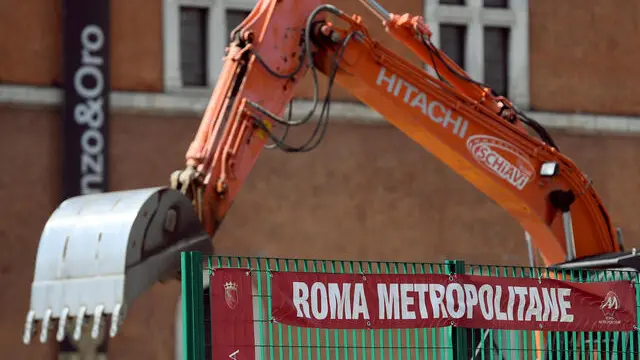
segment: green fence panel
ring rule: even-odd
[[[625,360],[640,359],[638,348],[640,337],[638,331],[628,332],[542,332],[507,330],[474,329],[469,331],[470,336],[467,359],[497,359],[552,360],[556,359],[585,360]],[[506,266],[470,265],[466,267],[466,274],[500,277],[525,278],[553,278],[566,281],[585,282],[597,282],[619,280],[627,280],[635,283],[637,304],[640,304],[640,298],[638,274],[634,271],[606,270],[601,271],[591,270],[560,270],[556,271],[545,268],[537,268]],[[636,322],[640,323],[640,317]]]
[[[640,359],[638,348],[640,338],[637,331],[625,333],[591,333],[553,332],[545,333],[526,331],[452,328],[383,330],[343,330],[302,328],[275,323],[271,319],[270,271],[289,271],[370,274],[447,274],[451,273],[519,278],[542,278],[551,277],[567,281],[592,282],[624,279],[636,282],[636,296],[640,305],[638,274],[632,271],[554,271],[544,268],[474,265],[467,265],[461,261],[448,261],[444,264],[424,263],[265,258],[251,257],[205,256],[196,252],[182,254],[182,282],[184,359],[205,359],[210,353],[210,339],[204,337],[205,322],[203,309],[205,290],[201,276],[209,276],[213,268],[228,267],[251,268],[253,285],[254,324],[256,359],[274,360],[295,359],[305,360],[320,359],[362,359],[385,360],[424,359],[445,360],[472,359],[485,360],[504,359],[545,360],[560,359],[627,360]]]
[[[204,287],[203,280],[202,254],[198,252],[183,252],[181,255],[181,270],[182,310],[183,326],[182,330],[183,334],[183,359],[194,360],[205,360],[204,316],[203,287]]]

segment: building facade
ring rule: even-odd
[[[431,261],[463,259],[471,263],[524,264],[528,260],[522,230],[503,210],[341,88],[335,86],[329,131],[321,147],[310,153],[298,155],[266,150],[257,164],[216,239],[217,250],[223,254],[317,258]],[[422,14],[433,31],[433,41],[477,79],[488,83],[550,129],[561,149],[592,179],[616,225],[622,227],[628,247],[640,244],[640,225],[635,216],[640,198],[640,97],[639,47],[631,40],[640,36],[640,2],[621,0],[385,0],[380,3],[393,13]],[[168,184],[170,172],[183,167],[184,156],[221,69],[227,36],[257,2],[250,0],[110,0],[111,86],[108,155],[109,191]],[[21,345],[20,337],[29,303],[29,290],[40,231],[61,198],[62,158],[61,107],[62,97],[62,0],[3,1],[0,13],[0,157],[4,166],[1,178],[0,240],[6,248],[0,254],[1,303],[0,348],[6,358],[55,359],[54,345]],[[109,359],[174,359],[175,317],[179,287],[177,283],[158,285],[131,306],[121,333],[109,343]],[[373,36],[394,51],[419,65],[416,56],[386,35],[378,20],[355,0],[335,1],[343,11],[361,13]],[[297,91],[296,116],[306,113],[311,90],[308,77]]]

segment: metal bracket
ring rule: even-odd
[[[570,211],[566,211],[562,213],[563,223],[565,235],[566,247],[566,260],[569,261],[576,259],[576,253],[574,235],[571,215]]]

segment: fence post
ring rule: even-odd
[[[181,278],[183,335],[183,359],[188,360],[204,360],[205,349],[204,328],[203,287],[203,270],[202,266],[203,256],[201,252],[181,252]]]
[[[466,360],[468,352],[467,333],[467,329],[456,327],[451,327],[451,334],[453,354],[453,360]],[[455,260],[451,261],[447,260],[445,264],[448,274],[466,274],[465,265],[464,261],[459,260]]]

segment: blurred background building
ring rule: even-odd
[[[334,88],[331,124],[323,145],[311,153],[296,155],[273,151],[264,152],[215,241],[219,253],[237,255],[421,261],[463,259],[470,263],[526,264],[527,256],[522,229],[505,212],[341,88]],[[628,247],[640,243],[640,222],[636,221],[640,202],[640,70],[640,48],[634,40],[640,36],[640,2],[627,0],[382,0],[381,4],[394,13],[423,14],[433,31],[434,41],[476,79],[486,81],[550,129],[562,151],[575,161],[594,182],[616,224],[623,228]],[[103,145],[91,147],[105,161],[92,164],[92,186],[115,190],[167,185],[171,171],[182,168],[184,156],[220,71],[228,34],[253,8],[255,0],[110,0],[104,36],[108,47],[104,88],[111,91]],[[49,215],[69,190],[67,183],[82,173],[64,170],[83,134],[65,134],[63,100],[65,58],[79,56],[65,53],[63,42],[65,5],[62,0],[7,0],[0,2],[0,157],[3,170],[0,176],[0,286],[0,358],[55,359],[56,345],[24,345],[20,343],[39,235]],[[131,307],[120,335],[108,344],[109,359],[174,359],[175,320],[178,283],[158,285]],[[385,34],[380,22],[355,0],[335,1],[343,10],[362,14],[374,37],[417,64],[416,57]],[[297,93],[296,114],[305,112],[311,92],[309,78]],[[87,44],[98,48],[96,38]]]

